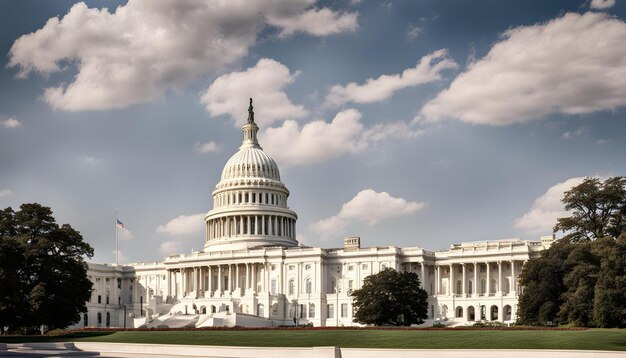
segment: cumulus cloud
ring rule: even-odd
[[[415,86],[440,80],[442,79],[441,73],[443,70],[456,68],[457,64],[452,60],[448,58],[446,50],[439,50],[422,57],[418,64],[413,68],[406,69],[400,74],[386,75],[382,75],[375,79],[371,78],[366,80],[365,84],[358,84],[354,82],[349,83],[345,86],[335,85],[331,88],[326,98],[326,104],[337,106],[348,102],[365,103],[370,103],[383,101],[391,97],[396,91]]]
[[[552,186],[541,196],[536,199],[528,212],[519,218],[515,220],[514,227],[534,234],[551,233],[558,218],[567,216],[567,212],[564,209],[561,200],[563,198],[564,192],[569,190],[573,187],[583,182],[584,177],[575,177],[556,184]]]
[[[90,8],[83,2],[75,4],[62,18],[56,17],[50,18],[43,27],[36,31],[22,36],[15,41],[9,52],[9,67],[19,67],[18,77],[25,77],[33,71],[45,74],[62,71],[75,66],[77,74],[69,84],[62,83],[46,89],[43,98],[55,108],[69,111],[98,110],[123,107],[160,98],[167,90],[180,88],[200,76],[222,70],[245,56],[261,31],[268,26],[276,28],[282,37],[295,33],[302,33],[314,36],[323,36],[356,30],[358,13],[342,13],[315,6],[315,0],[299,0],[291,1],[267,0],[250,2],[238,0],[228,1],[200,0],[174,1],[130,0],[112,12],[107,9]]]
[[[0,190],[0,198],[6,197],[11,195],[12,193],[12,191],[8,189],[2,189],[4,190]]]
[[[474,124],[501,125],[536,120],[551,113],[582,114],[605,110],[611,110],[626,104],[626,23],[602,13],[587,12],[583,15],[572,13],[545,23],[511,29],[505,32],[502,40],[494,45],[485,57],[469,65],[468,69],[456,77],[447,89],[425,104],[415,120],[436,120],[451,118]]]
[[[87,156],[79,156],[78,159],[80,162],[86,165],[93,166],[97,165],[99,162],[101,160],[93,156],[85,155]]]
[[[606,9],[611,7],[615,5],[615,0],[592,0],[589,6],[593,9]]]
[[[172,237],[188,237],[201,235],[205,228],[204,218],[206,214],[202,213],[187,215],[182,215],[169,221],[165,225],[160,225],[156,228],[156,232],[162,234]]]
[[[124,241],[131,240],[134,238],[134,235],[129,229],[125,228],[118,228],[118,237],[119,239]]]
[[[159,253],[163,256],[168,256],[177,254],[181,254],[182,244],[180,241],[171,240],[163,242],[159,246],[159,250],[158,248]]]
[[[348,153],[355,154],[382,140],[392,137],[399,138],[408,138],[418,136],[422,131],[411,129],[409,125],[403,122],[396,122],[380,124],[367,128],[361,123],[361,113],[354,109],[347,109],[338,113],[330,123],[320,120],[314,120],[301,127],[296,121],[290,120],[283,122],[280,127],[266,129],[260,135],[261,144],[282,166],[310,165],[336,158]]]
[[[16,128],[22,125],[18,120],[12,117],[1,121],[0,122],[4,128]]]
[[[118,260],[120,264],[127,263],[129,262],[129,258],[120,250],[118,253]],[[110,251],[112,252],[113,260],[115,260],[116,252],[115,250]]]
[[[214,141],[208,141],[210,142],[202,143],[196,143],[195,146],[196,151],[200,153],[206,154],[207,153],[214,153],[219,151],[220,149],[220,145]]]
[[[278,120],[295,119],[306,116],[308,112],[301,106],[292,104],[283,89],[294,81],[298,75],[298,72],[291,74],[289,68],[275,60],[263,58],[253,67],[241,72],[234,72],[220,76],[213,82],[202,96],[201,101],[212,116],[229,115],[236,126],[241,126],[246,122],[248,115],[247,111],[249,98],[253,98],[255,107],[255,121],[261,125],[268,125]]]
[[[409,202],[402,198],[392,197],[388,192],[377,192],[371,189],[361,190],[353,199],[343,205],[340,211],[334,216],[318,221],[312,225],[312,229],[321,235],[326,236],[335,232],[341,232],[350,224],[354,222],[364,222],[370,225],[374,225],[383,220],[398,217],[410,215],[423,208],[426,204],[423,202]]]

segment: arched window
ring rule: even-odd
[[[310,279],[306,279],[305,284],[305,291],[308,295],[309,294],[312,292],[312,283]]]
[[[102,314],[103,313],[99,312],[97,314],[97,323],[98,327],[100,327],[102,323]]]
[[[315,318],[315,306],[312,302],[309,306],[309,318]]]
[[[482,294],[486,293],[486,283],[485,279],[482,279],[481,282],[481,286],[480,286],[481,288],[480,293]]]
[[[495,305],[491,306],[491,315],[490,319],[493,321],[497,320],[498,318],[498,306]]]
[[[463,293],[462,290],[462,281],[460,280],[458,280],[456,286],[456,293],[459,294]]]
[[[462,318],[463,316],[463,308],[461,306],[457,306],[456,311],[455,309],[456,317],[458,318]]]
[[[211,313],[216,313],[216,306],[212,305],[211,306]]]
[[[295,283],[293,279],[291,279],[289,280],[288,289],[288,294],[290,295],[294,295],[295,287]]]
[[[100,304],[102,303],[102,296],[100,295],[97,296],[98,302],[97,300],[98,304]]]
[[[503,293],[510,293],[510,278],[506,278],[503,283],[504,285],[503,289]]]
[[[504,316],[503,320],[506,321],[510,321],[512,317],[512,310],[510,305],[505,305],[503,309],[504,310],[503,312]]]
[[[467,316],[468,314],[467,320],[470,321],[475,321],[475,310],[473,306],[469,306],[467,309]]]
[[[110,318],[110,312],[107,312],[106,315],[106,327],[110,327],[111,319],[110,320],[111,316]]]

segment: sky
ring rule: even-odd
[[[211,1],[49,1],[0,1],[0,50],[5,54],[0,71],[0,208],[35,202],[51,207],[59,223],[70,223],[95,250],[94,262],[115,262],[115,213],[126,226],[119,231],[120,262],[157,261],[166,256],[204,248],[204,214],[212,208],[211,194],[228,159],[237,151],[242,139],[241,127],[247,118],[248,98],[253,97],[260,144],[279,164],[282,179],[290,191],[289,205],[298,215],[297,238],[304,246],[341,247],[345,236],[360,235],[362,246],[420,247],[440,251],[455,243],[512,238],[535,240],[551,234],[556,218],[565,216],[560,200],[564,192],[588,177],[626,176],[626,2],[622,0],[565,1],[525,0],[317,1],[313,0]]]

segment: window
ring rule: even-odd
[[[327,307],[327,318],[334,318],[334,305],[332,304],[328,304]]]
[[[480,265],[479,273],[480,271],[481,273],[486,271],[486,266],[482,265]]]
[[[363,270],[368,270],[368,264],[363,264],[362,267]]]
[[[262,304],[258,304],[257,309],[257,315],[260,316],[264,316],[264,305]]]
[[[300,304],[300,309],[299,318],[306,318],[306,305],[304,304]]]
[[[96,280],[96,282],[100,282],[101,280],[101,278],[97,277]]]
[[[471,280],[469,281],[468,294],[470,294],[470,296],[473,292],[473,285]]]
[[[309,294],[312,292],[312,283],[310,279],[307,279],[305,282],[305,291],[308,295]]]
[[[276,294],[277,292],[277,281],[276,279],[272,279],[271,282],[271,292],[272,294]]]
[[[289,271],[291,271],[295,269],[295,265],[289,265],[288,268]]]
[[[110,278],[106,278],[105,281],[108,282],[110,281]]]
[[[309,306],[309,318],[315,318],[315,306],[312,302]]]
[[[336,281],[333,279],[330,284],[331,285],[330,289],[331,293],[336,293],[337,289],[336,285]]]
[[[278,303],[273,303],[272,306],[272,314],[277,314],[278,312]]]
[[[111,303],[109,301],[109,297],[107,294],[106,299],[106,304],[107,304]]]
[[[483,279],[482,278],[480,285],[481,288],[480,293],[485,293],[486,291],[486,281]]]
[[[121,289],[121,280],[119,277],[117,280],[117,288],[120,289]]]
[[[276,270],[276,265],[271,265],[271,270],[274,271]]]
[[[384,262],[381,266],[383,270],[387,268],[387,266]]]
[[[341,306],[341,317],[343,318],[348,316],[348,304],[346,303],[342,303]]]
[[[102,299],[101,295],[98,295],[97,299],[99,300],[97,300],[98,304],[101,304],[102,303]]]
[[[305,266],[305,270],[310,270],[311,269],[311,265],[310,264],[306,264]]]
[[[98,312],[97,315],[97,323],[99,327],[102,323],[102,316],[101,312]]]
[[[348,282],[348,293],[351,293],[353,289],[353,282],[354,281],[350,280]]]
[[[349,267],[348,265],[348,271],[353,271],[354,270],[354,266],[350,265]]]
[[[456,289],[456,293],[462,293],[462,281],[458,280],[460,281],[457,281]]]
[[[294,295],[295,288],[295,284],[293,279],[290,279],[288,285],[288,294],[290,295]]]
[[[106,315],[106,327],[110,327],[111,319],[110,312],[107,312]]]

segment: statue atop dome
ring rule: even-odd
[[[250,104],[248,110],[248,118],[247,122],[250,123],[254,123],[254,115],[252,102],[253,102],[252,98],[250,98]]]

